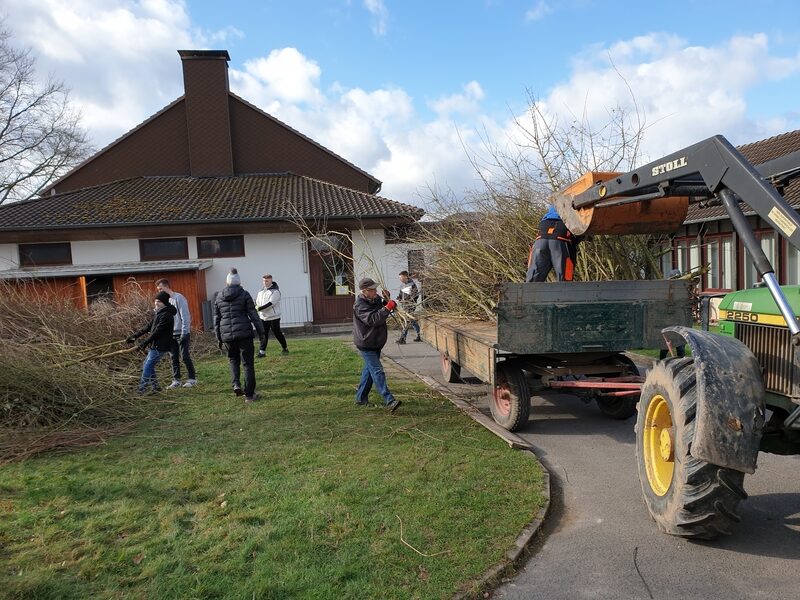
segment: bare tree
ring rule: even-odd
[[[68,91],[63,83],[50,78],[42,84],[36,79],[35,60],[29,49],[19,50],[12,45],[11,35],[0,20],[0,203],[31,198],[83,160],[90,151],[86,133],[81,127],[79,113],[70,106]]]
[[[607,120],[597,125],[585,114],[560,117],[549,112],[532,93],[528,91],[528,111],[514,120],[516,127],[509,140],[493,145],[485,135],[480,153],[464,149],[482,183],[480,188],[471,192],[462,200],[455,199],[453,194],[432,188],[427,197],[430,212],[439,222],[420,229],[416,242],[438,249],[424,272],[428,292],[426,298],[435,309],[453,315],[475,318],[493,318],[497,285],[504,282],[520,282],[524,278],[530,245],[538,234],[538,224],[550,201],[550,195],[589,171],[628,171],[640,160],[641,142],[647,126],[631,92],[633,108],[615,107],[607,111]],[[637,279],[662,276],[658,262],[659,240],[650,235],[618,237],[598,236],[582,243],[575,277],[584,280]]]

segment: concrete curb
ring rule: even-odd
[[[399,372],[418,379],[447,398],[460,410],[493,433],[508,443],[511,448],[522,450],[540,465],[543,474],[545,503],[533,518],[523,528],[512,546],[505,554],[502,560],[490,568],[471,583],[470,589],[456,594],[453,600],[467,600],[483,597],[483,593],[495,589],[505,576],[518,567],[542,526],[551,506],[551,475],[536,454],[533,446],[515,434],[500,427],[471,404],[453,394],[443,385],[429,377],[415,373],[385,354],[382,358],[389,362]]]

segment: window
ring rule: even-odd
[[[709,267],[709,271],[707,275],[707,289],[718,290],[730,290],[734,289],[735,262],[733,241],[731,235],[723,236],[706,236],[707,246],[707,262]]]
[[[407,268],[412,277],[416,279],[424,272],[425,265],[424,254],[424,250],[419,249],[417,250],[409,250],[407,253],[407,262],[408,266]]]
[[[245,256],[243,236],[239,235],[233,236],[201,237],[197,237],[197,250],[199,258],[238,257]]]
[[[787,255],[786,278],[786,285],[795,285],[800,284],[800,251],[790,243],[787,243]]]
[[[165,260],[188,259],[188,244],[186,238],[162,238],[160,239],[147,239],[139,240],[140,248],[140,260],[144,261],[153,260]]]
[[[353,294],[355,290],[353,271],[352,246],[349,238],[341,234],[332,233],[325,235],[319,235],[309,239],[309,243],[313,252],[321,258],[323,292],[325,296],[348,296]]]
[[[64,243],[51,243],[19,244],[19,264],[24,267],[29,267],[53,265],[68,265],[72,264],[71,248],[69,241]]]
[[[690,238],[675,239],[676,266],[682,273],[686,273],[700,266],[700,248],[695,236]]]
[[[658,247],[660,267],[663,275],[666,277],[672,269],[672,263],[673,253],[671,245],[664,244]]]
[[[761,247],[769,261],[777,271],[776,258],[776,235],[774,231],[764,231],[760,232],[755,232],[756,237],[759,241]],[[748,288],[753,287],[756,282],[760,281],[760,279],[754,265],[751,257],[747,251],[743,248],[744,264],[744,285]]]

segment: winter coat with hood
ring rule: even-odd
[[[386,301],[379,296],[371,300],[359,293],[356,299],[353,309],[353,325],[354,345],[361,350],[381,350],[386,343],[388,335],[386,322],[391,311],[385,309]]]
[[[239,285],[230,285],[217,294],[215,301],[215,333],[218,341],[230,342],[254,337],[253,326],[258,331],[259,337],[264,336],[264,330],[262,322],[258,315],[251,295]]]
[[[273,281],[269,288],[263,288],[257,293],[256,304],[259,315],[262,320],[268,321],[280,318],[281,314],[281,293],[277,283]]]
[[[158,310],[148,324],[138,331],[134,333],[131,337],[137,339],[146,334],[150,335],[138,344],[144,347],[152,344],[153,348],[161,352],[166,352],[172,349],[173,336],[174,318],[177,312],[176,306],[167,303],[164,307]]]

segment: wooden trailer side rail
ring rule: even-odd
[[[494,378],[496,358],[496,324],[492,322],[480,321],[471,321],[463,319],[431,318],[421,318],[420,323],[422,337],[442,354],[455,363],[471,372],[485,382],[494,385]]]

